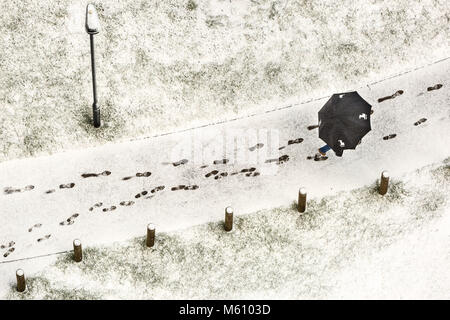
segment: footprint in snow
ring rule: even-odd
[[[43,225],[40,223],[38,223],[34,225],[28,229],[28,232],[32,232],[34,228],[39,228]]]
[[[217,180],[228,176],[228,173],[227,172],[223,172],[219,174],[214,177],[215,180]]]
[[[217,165],[218,164],[227,164],[229,161],[229,159],[222,159],[220,160],[215,160],[214,159],[213,164]]]
[[[163,185],[161,186],[159,186],[151,190],[150,192],[153,193],[159,192],[165,189],[165,186]]]
[[[105,212],[113,211],[117,209],[117,208],[116,206],[112,206],[108,208],[103,208],[102,211]]]
[[[322,156],[316,155],[314,156],[307,156],[307,160],[322,161],[324,161],[328,159],[328,157],[326,156]]]
[[[205,175],[206,178],[208,178],[212,176],[214,176],[214,180],[215,179],[217,180],[222,178],[228,176],[228,173],[226,172],[219,173],[219,171],[218,170],[214,170],[210,172]]]
[[[75,220],[79,215],[80,214],[76,213],[74,214],[68,218],[64,221],[60,222],[60,225],[72,225],[75,221]]]
[[[195,190],[199,188],[197,185],[179,185],[175,187],[172,187],[171,189],[172,191],[185,190]]]
[[[65,184],[61,184],[59,187],[61,189],[69,189],[74,187],[75,185],[75,183],[69,183]]]
[[[9,248],[3,255],[4,258],[5,256],[5,258],[9,256],[11,253],[15,251],[15,248],[13,247]]]
[[[152,173],[148,171],[146,172],[140,173],[136,173],[136,177],[150,177]]]
[[[417,126],[427,121],[427,119],[426,118],[422,118],[420,119],[413,124],[416,126]]]
[[[290,145],[302,143],[305,140],[302,138],[298,138],[294,139],[288,140],[288,145],[287,143],[288,147]],[[282,146],[278,148],[278,150],[282,150],[282,149],[286,148],[286,146]]]
[[[120,205],[123,206],[130,206],[134,204],[136,202],[132,201],[124,201],[120,202]]]
[[[229,175],[234,175],[243,174],[248,177],[253,176],[259,176],[260,174],[261,173],[257,172],[255,167],[250,167],[252,168],[245,168],[241,170],[238,172],[234,172]]]
[[[387,140],[395,138],[397,135],[395,134],[390,134],[388,135],[383,137],[383,140]]]
[[[297,144],[301,143],[305,140],[302,138],[299,138],[291,140],[288,141],[288,145]]]
[[[16,244],[15,243],[14,241],[10,241],[8,244],[4,245],[2,245],[4,244],[0,245],[0,249],[3,249],[12,247]]]
[[[116,206],[112,206],[108,208],[103,208],[102,211],[105,212],[113,211],[117,209],[117,208]]]
[[[393,99],[403,94],[404,92],[403,90],[399,90],[397,91],[393,94],[392,95],[383,97],[378,99],[378,103],[380,103],[387,100]]]
[[[214,170],[210,172],[205,175],[206,179],[207,178],[213,175],[217,175],[219,171],[218,170]]]
[[[100,173],[83,173],[81,176],[84,178],[94,177],[103,176],[108,176],[112,173],[110,171],[106,170]]]
[[[427,88],[427,91],[431,91],[438,90],[444,86],[441,84],[437,84],[433,86]]]
[[[4,188],[4,194],[20,193],[21,192],[30,191],[34,189],[35,187],[32,185],[28,185],[23,188],[19,188],[7,187]]]
[[[93,211],[95,208],[99,208],[104,204],[101,202],[99,202],[93,205],[93,206],[89,208],[89,211]]]
[[[188,161],[187,159],[182,159],[178,161],[172,163],[172,165],[176,167],[177,166],[183,165],[189,162]]]
[[[37,240],[37,242],[39,242],[49,239],[51,236],[51,234],[48,234],[44,236],[45,237],[39,238]]]
[[[148,171],[141,173],[139,172],[134,175],[136,176],[131,176],[123,177],[122,180],[127,181],[125,180],[129,180],[135,177],[150,177],[152,173],[149,171]]]
[[[267,163],[274,163],[274,162],[278,164],[282,164],[288,161],[289,161],[289,157],[288,155],[285,155],[281,156],[277,159],[268,159],[264,162]]]
[[[254,151],[263,147],[265,145],[262,143],[257,143],[256,145],[249,148],[249,151],[253,152]]]
[[[312,130],[317,128],[320,126],[318,125],[311,125],[307,127],[308,130]]]
[[[135,195],[135,197],[136,199],[142,197],[140,196],[144,196],[148,194],[148,191],[144,191],[146,190],[142,191],[141,193]]]

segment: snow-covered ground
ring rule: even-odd
[[[323,0],[274,1],[174,0],[151,3],[145,0],[95,1],[103,28],[96,37],[99,95],[104,124],[100,130],[91,127],[91,87],[88,37],[84,30],[85,1],[71,0],[41,1],[29,0],[0,2],[0,148],[0,297],[21,298],[11,292],[15,269],[20,267],[31,277],[29,297],[204,297],[285,297],[289,298],[392,297],[448,298],[449,274],[441,265],[449,265],[448,158],[450,154],[450,53],[448,43],[450,8],[445,0],[385,1],[345,0],[337,3]],[[355,151],[346,151],[341,159],[331,154],[327,161],[308,160],[323,143],[317,136],[317,112],[333,93],[357,90],[373,107],[372,129]],[[92,259],[74,267],[62,253],[71,249],[74,238],[80,238]],[[150,261],[140,242],[149,221],[156,224],[159,241]],[[389,195],[381,199],[370,187],[384,169],[390,171],[394,183]],[[234,207],[238,226],[235,233],[223,234],[219,224],[226,206]],[[309,213],[301,217],[289,207],[297,197],[298,187],[308,188]],[[107,288],[99,290],[93,274],[105,267]],[[421,277],[417,286],[405,280],[424,270],[434,270]],[[140,270],[140,259],[156,271]],[[195,269],[206,270],[208,277],[201,280]],[[382,102],[377,100],[400,91],[404,92]],[[266,254],[274,258],[263,271]],[[220,277],[231,270],[236,278]],[[221,240],[231,240],[217,252]],[[149,292],[151,278],[157,289]],[[254,263],[259,273],[249,272]],[[50,272],[42,271],[54,262]]]
[[[432,163],[440,162],[449,156],[450,134],[449,92],[450,59],[379,83],[358,88],[359,93],[373,105],[372,130],[355,151],[346,151],[341,159],[331,156],[329,160],[317,162],[305,159],[323,143],[318,139],[316,129],[308,130],[307,126],[317,123],[317,112],[327,99],[323,99],[227,123],[159,137],[36,158],[8,161],[0,164],[0,179],[6,188],[0,199],[3,222],[0,226],[0,244],[14,243],[14,251],[1,258],[1,268],[25,265],[24,261],[5,263],[9,261],[54,253],[71,249],[73,239],[80,238],[87,247],[129,239],[144,234],[147,223],[156,223],[158,232],[174,231],[194,225],[222,219],[224,208],[229,205],[234,207],[237,216],[259,210],[289,205],[295,199],[300,186],[307,187],[311,199],[373,183],[383,170],[389,170],[394,179],[402,174]],[[396,98],[377,103],[377,98],[389,95],[400,89],[405,92]],[[2,285],[9,283],[11,273],[2,272]],[[265,163],[270,159],[286,156],[284,163]],[[82,173],[103,173],[99,176],[83,178]],[[190,186],[191,190],[171,190],[180,185]],[[427,87],[442,84],[440,89],[427,92]],[[228,164],[214,164],[215,160],[230,159]],[[187,163],[174,166],[172,162],[187,159]],[[422,118],[428,120],[415,127],[414,122]],[[396,138],[383,140],[384,136],[396,133]],[[212,170],[218,170],[218,174],[205,177]],[[225,171],[227,175],[218,179],[213,179]],[[31,264],[31,272],[40,266]],[[240,172],[255,167],[253,172]],[[256,149],[258,143],[265,144]]]
[[[151,1],[145,0],[94,1],[98,9],[103,30],[96,36],[97,72],[100,105],[105,126],[99,130],[91,126],[92,95],[88,35],[84,32],[85,0],[1,0],[0,8],[0,161],[95,145],[143,135],[152,135],[236,117],[322,96],[347,88],[354,88],[450,56],[448,42],[450,9],[447,0],[338,0],[179,0]]]
[[[300,215],[293,206],[262,211],[238,217],[235,221],[234,232],[226,233],[221,222],[214,222],[173,232],[157,234],[155,248],[145,248],[143,236],[123,243],[85,249],[83,263],[72,262],[72,254],[63,254],[53,264],[28,279],[28,291],[24,294],[16,293],[12,281],[6,296],[15,299],[96,299],[100,298],[153,299],[222,298],[229,299],[249,298],[266,299],[332,298],[405,299],[450,299],[450,274],[448,270],[450,263],[450,157],[445,162],[425,167],[392,180],[388,194],[383,197],[378,194],[374,184],[349,191],[344,191],[309,202],[307,212]]]

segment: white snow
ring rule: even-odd
[[[99,130],[92,127],[92,91],[89,52],[89,37],[84,29],[87,1],[71,0],[13,0],[0,2],[0,70],[0,161],[104,144],[109,141],[121,141],[139,136],[155,135],[249,115],[355,88],[450,56],[448,41],[450,30],[448,0],[370,0],[343,0],[338,8],[333,1],[319,0],[228,1],[210,0],[171,0],[150,2],[146,0],[94,1],[103,31],[95,36],[99,104],[105,126]]]
[[[330,192],[357,187],[375,181],[381,172],[388,169],[394,177],[424,165],[445,159],[449,154],[449,97],[447,87],[450,64],[447,60],[433,66],[359,90],[360,94],[374,105],[373,129],[355,151],[345,151],[342,160],[331,156],[329,160],[322,162],[307,161],[306,156],[314,154],[322,142],[317,137],[317,130],[308,131],[305,126],[316,123],[318,110],[326,99],[229,123],[161,137],[59,154],[53,156],[4,162],[0,164],[0,179],[5,187],[23,188],[28,185],[35,185],[34,190],[0,196],[0,203],[4,222],[0,227],[1,243],[16,241],[16,251],[3,260],[15,259],[70,249],[73,239],[80,238],[87,244],[130,238],[142,234],[142,227],[151,222],[157,225],[162,232],[222,218],[223,210],[230,205],[240,214],[286,204],[296,199],[299,184],[309,189],[309,197],[317,197]],[[278,153],[278,145],[269,148],[265,134],[247,139],[245,132],[264,132],[268,129],[275,130],[279,133],[279,144],[287,147]],[[239,133],[236,146],[246,157],[236,157],[231,150],[224,149],[224,137],[233,137],[234,132]],[[251,167],[272,169],[257,177],[247,177],[242,174],[231,176],[232,172]],[[272,158],[287,154],[291,158],[284,165],[265,164],[267,148]],[[376,99],[399,88],[404,89],[406,94],[377,105]],[[151,190],[163,184],[166,188],[149,199],[134,199],[135,195],[145,190],[152,196]],[[203,176],[214,169],[228,173],[227,177],[217,180]],[[110,170],[112,175],[81,179],[80,174],[88,172],[102,172]],[[444,83],[443,89],[419,95],[427,86],[438,82]],[[171,187],[179,185],[199,185],[197,190],[171,191]],[[145,171],[152,171],[151,177],[135,177],[127,181],[120,179]],[[247,148],[255,143],[265,141],[266,146],[250,153]],[[80,214],[71,225],[58,225],[76,213]],[[229,164],[212,165],[213,161],[224,158],[232,159]],[[306,140],[299,144],[286,145],[288,140],[302,137]],[[174,167],[170,163],[185,158],[189,160],[187,164]],[[417,128],[412,123],[424,116],[429,120]],[[76,183],[73,189],[59,189],[59,184]],[[396,139],[384,141],[382,136],[396,132]],[[43,226],[27,233],[28,228],[39,222]],[[120,206],[121,201],[135,201],[133,206]],[[91,211],[87,210],[99,201],[104,205]],[[102,208],[117,207],[114,211],[102,212]],[[193,142],[203,148],[200,152],[192,147]],[[50,238],[39,242],[35,240],[49,234]],[[55,193],[45,194],[50,189],[56,189]],[[207,169],[199,167],[208,164]]]
[[[386,195],[380,197],[374,185],[336,194],[311,201],[306,213],[300,216],[294,206],[272,209],[237,217],[233,234],[224,232],[221,221],[160,234],[156,239],[156,249],[145,248],[143,237],[106,246],[86,248],[84,262],[74,263],[70,254],[63,255],[53,264],[28,278],[28,293],[16,293],[13,287],[6,288],[7,298],[22,299],[252,299],[322,299],[330,298],[373,299],[448,299],[450,290],[448,266],[450,262],[450,220],[449,201],[450,157],[445,162],[425,167],[395,179]]]
[[[325,162],[306,161],[306,156],[313,155],[321,144],[316,131],[308,131],[306,127],[317,122],[317,112],[327,100],[323,99],[285,109],[232,122],[154,138],[29,159],[8,161],[0,164],[0,179],[5,187],[23,188],[28,185],[35,185],[33,190],[0,196],[3,222],[0,226],[0,244],[15,241],[15,251],[5,258],[0,256],[1,262],[71,250],[72,239],[82,238],[85,247],[142,236],[145,227],[150,222],[157,225],[160,232],[175,230],[210,221],[222,221],[224,208],[231,205],[239,215],[289,204],[296,200],[299,185],[308,187],[309,200],[342,190],[347,190],[373,183],[383,170],[389,170],[393,178],[431,163],[439,162],[449,156],[450,134],[448,81],[450,74],[450,59],[379,83],[359,88],[358,93],[374,106],[375,112],[372,117],[372,130],[355,151],[345,151],[342,158],[331,157]],[[406,92],[397,98],[377,104],[376,99],[396,91],[401,88]],[[289,161],[279,165],[265,163],[266,159],[285,154],[289,155]],[[258,176],[230,175],[251,167],[265,173]],[[112,171],[110,175],[82,179],[80,175],[89,172],[100,173],[106,170]],[[214,169],[229,175],[217,180],[204,175]],[[43,257],[40,263],[19,262],[33,271],[50,258]],[[267,133],[277,132],[279,144],[271,145]],[[181,184],[189,186],[198,185],[196,190],[170,190]],[[426,92],[426,87],[443,82],[443,89]],[[155,187],[165,185],[165,190],[154,193],[154,197],[146,199]],[[213,165],[213,161],[225,157],[231,159],[230,163]],[[287,145],[288,139],[304,138],[303,143]],[[175,167],[170,163],[184,158],[191,161]],[[152,171],[151,177],[136,177],[134,173]],[[234,148],[228,149],[225,137],[234,138]],[[423,116],[429,119],[418,127],[412,124]],[[3,285],[11,280],[7,272],[1,272]],[[72,189],[60,189],[59,184],[76,183]],[[70,219],[75,212],[79,214],[70,225],[59,224]],[[395,139],[385,141],[381,137],[393,133],[398,134]],[[263,141],[265,146],[252,152],[248,149]],[[135,201],[133,206],[120,206],[121,201]],[[43,225],[28,232],[28,228],[38,223]],[[148,192],[147,196],[134,197],[144,191]],[[101,211],[115,205],[115,211]],[[278,145],[286,147],[278,153]],[[234,151],[243,152],[237,158]],[[55,193],[44,193],[55,188]],[[135,176],[125,181],[121,178]],[[0,268],[4,269],[7,264],[2,263]],[[199,152],[194,146],[202,146]],[[93,207],[101,201],[101,207]]]
[[[13,273],[23,271],[29,278],[53,264],[57,281],[67,282],[86,296],[95,297],[97,283],[80,267],[74,267],[69,275],[58,269],[62,262],[56,258],[82,239],[85,250],[95,255],[98,245],[108,245],[145,235],[145,228],[158,228],[158,236],[174,242],[183,252],[166,256],[175,262],[152,265],[162,284],[175,283],[184,276],[176,262],[186,250],[196,257],[195,248],[209,251],[223,234],[210,236],[210,243],[198,245],[198,233],[210,221],[223,221],[223,210],[235,212],[236,225],[244,214],[291,205],[301,192],[308,193],[308,210],[296,222],[315,224],[307,213],[325,196],[371,184],[383,175],[391,179],[387,199],[400,190],[396,179],[419,168],[442,161],[450,156],[450,95],[449,6],[445,0],[383,1],[345,0],[340,7],[328,1],[236,1],[202,0],[149,2],[145,0],[95,1],[102,32],[96,36],[97,74],[103,126],[99,131],[91,126],[92,88],[89,57],[89,39],[84,28],[87,1],[70,0],[46,1],[1,1],[0,40],[0,184],[5,191],[0,198],[0,297],[9,292],[16,280]],[[254,285],[239,292],[241,297],[421,298],[447,298],[449,293],[448,206],[440,218],[434,217],[448,200],[440,194],[436,198],[428,192],[437,181],[422,173],[408,183],[423,187],[425,197],[415,193],[413,203],[428,203],[421,210],[431,215],[433,221],[416,227],[413,217],[420,214],[405,205],[391,208],[389,212],[352,213],[352,219],[387,232],[391,222],[396,243],[373,235],[369,246],[359,248],[357,261],[347,261],[344,268],[334,268],[332,255],[350,243],[355,246],[359,224],[334,236],[334,224],[344,223],[331,215],[321,221],[321,228],[291,240],[281,236],[291,230],[282,219],[272,238],[275,246],[288,241],[326,247],[324,255],[304,254],[300,271],[313,274],[291,280],[288,267],[277,263],[292,255],[292,249],[270,251],[271,246],[241,248],[253,261],[238,255],[233,268],[245,266],[271,254],[277,274],[267,274],[267,287],[258,287],[258,273],[242,273],[241,278]],[[324,144],[307,126],[317,124],[317,112],[332,94],[356,90],[373,106],[372,129],[355,151],[345,151],[342,159],[331,156],[325,161],[305,160]],[[178,292],[179,297],[233,297],[232,292],[217,293],[224,280],[219,272],[209,274],[211,280],[198,279],[197,292]],[[125,285],[119,288],[126,268],[112,270],[101,297],[148,297],[144,287],[134,293]],[[258,218],[278,222],[276,217],[256,213],[251,230],[243,239],[257,243],[262,231]],[[338,210],[340,219],[348,219],[338,197],[329,209]],[[151,293],[164,299],[171,295],[164,286]],[[405,93],[378,104],[377,99],[399,91]],[[194,249],[177,245],[179,232]],[[316,262],[329,271],[319,276],[312,267]],[[140,250],[122,253],[134,261]],[[242,237],[237,227],[227,237]],[[344,200],[355,205],[351,191]],[[442,84],[439,90],[427,91],[427,87]],[[225,263],[233,251],[224,251]],[[396,134],[395,139],[383,140],[389,134]],[[401,227],[408,227],[408,234],[401,234]],[[82,178],[88,172],[99,176]],[[421,117],[428,120],[414,126]],[[300,291],[305,285],[313,290]],[[372,250],[379,244],[384,250]]]

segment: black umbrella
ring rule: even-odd
[[[335,94],[331,97],[318,113],[319,121],[319,137],[329,145],[338,156],[342,156],[343,150],[348,149],[355,149],[361,140],[371,129],[370,119],[371,105],[364,100],[356,91],[344,93]]]

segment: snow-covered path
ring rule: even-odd
[[[317,136],[317,129],[307,130],[307,126],[316,124],[318,111],[328,98],[318,100],[284,109],[226,123],[163,136],[44,157],[10,161],[0,164],[0,180],[5,192],[0,195],[1,221],[0,228],[1,262],[52,253],[71,249],[73,238],[80,238],[85,246],[121,240],[145,234],[146,223],[152,222],[157,225],[157,232],[182,228],[208,221],[222,219],[225,206],[232,205],[238,215],[276,206],[289,204],[294,201],[299,187],[307,186],[310,198],[341,190],[354,188],[374,182],[383,170],[389,170],[394,178],[403,173],[447,158],[450,154],[450,93],[448,89],[450,74],[450,59],[432,65],[379,83],[360,87],[357,92],[373,106],[372,130],[355,151],[345,151],[342,159],[330,154],[329,160],[317,162],[305,159],[324,144]],[[403,94],[380,103],[376,99],[395,93],[403,89]],[[81,177],[86,173],[104,173],[96,177]],[[427,91],[427,87],[443,84],[440,89]],[[214,164],[215,160],[229,159],[227,164]],[[265,161],[280,158],[287,162],[279,163]],[[388,134],[396,134],[395,139],[383,140]],[[175,166],[173,162],[183,159],[189,161]],[[415,122],[422,118],[428,120],[415,127]],[[183,184],[188,190],[171,190]],[[218,171],[217,175],[204,176],[214,170]],[[353,88],[342,88],[343,93]]]

